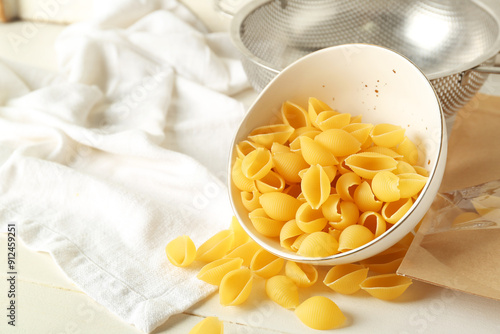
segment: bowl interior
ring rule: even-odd
[[[230,195],[233,208],[243,227],[251,237],[269,251],[279,256],[292,260],[326,265],[353,262],[372,256],[391,246],[412,230],[424,215],[436,194],[441,182],[446,156],[446,130],[440,105],[432,86],[420,70],[403,56],[382,47],[362,44],[352,44],[323,49],[298,60],[283,71],[263,90],[249,110],[234,138],[233,146],[246,138],[253,129],[259,126],[281,122],[280,111],[282,102],[289,100],[307,108],[308,97],[315,97],[327,103],[335,110],[353,115],[362,115],[363,123],[389,123],[399,125],[406,129],[406,135],[416,143],[419,150],[419,164],[427,169],[430,174],[429,180],[412,208],[392,229],[370,243],[353,251],[338,254],[328,258],[304,258],[282,248],[278,239],[264,237],[256,231],[248,217],[248,213],[242,205],[240,192],[230,180]],[[237,155],[233,148],[229,170]]]

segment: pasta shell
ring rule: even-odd
[[[410,209],[413,204],[411,197],[407,199],[403,198],[397,201],[385,203],[381,211],[383,217],[387,223],[394,224],[398,222],[406,213]]]
[[[255,181],[255,185],[258,191],[262,194],[272,192],[282,192],[285,186],[285,181],[282,176],[278,174],[271,170],[268,174],[261,179]]]
[[[387,171],[381,171],[375,175],[372,181],[372,190],[376,197],[380,200],[386,202],[391,202],[398,201],[401,197],[399,186],[400,179],[396,175],[391,172]]]
[[[345,264],[332,267],[328,272],[325,277],[323,283],[330,288],[335,291],[342,294],[352,294],[360,290],[360,283],[366,279],[369,270],[361,265],[351,264]]]
[[[372,152],[363,152],[351,155],[345,159],[345,164],[353,171],[361,177],[368,179],[372,179],[378,172],[383,171],[390,171],[396,169],[397,163],[395,159],[380,153]]]
[[[329,129],[316,136],[313,140],[321,144],[329,150],[336,156],[345,156],[353,154],[360,150],[361,144],[356,138],[349,133],[344,130],[340,129]]]
[[[400,196],[403,198],[407,198],[412,197],[416,195],[420,192],[427,182],[427,177],[422,176],[416,173],[404,173],[396,176],[399,178],[399,183],[398,187],[400,192]]]
[[[237,158],[233,166],[231,176],[233,182],[238,189],[242,191],[246,191],[251,192],[256,189],[254,181],[246,177],[243,173],[241,169],[242,159],[238,158]]]
[[[199,279],[213,285],[219,286],[224,276],[231,271],[241,268],[243,263],[243,259],[239,258],[223,258],[211,262],[207,264],[198,272],[197,277]]]
[[[320,165],[313,165],[304,173],[302,178],[301,185],[302,191],[305,198],[309,204],[313,209],[318,209],[328,198],[331,189],[329,177]]]
[[[285,153],[277,154],[273,156],[273,162],[276,170],[287,182],[294,183],[302,181],[298,172],[309,167],[309,165],[304,159],[300,153],[291,152],[289,153]]]
[[[422,176],[427,177],[429,176],[429,171],[423,167],[419,166],[413,166],[415,170],[415,172]]]
[[[187,235],[183,235],[173,240],[168,243],[165,249],[168,260],[174,265],[178,267],[185,267],[191,264],[194,260],[196,256],[196,248],[192,240]]]
[[[383,274],[391,273],[395,273],[399,267],[404,257],[406,250],[402,250],[386,254],[380,254],[365,260],[361,261],[361,264],[366,267],[371,271]]]
[[[404,138],[405,131],[402,127],[392,124],[383,123],[375,125],[372,129],[371,137],[375,145],[391,148],[391,147],[395,147],[401,143]]]
[[[300,136],[304,135],[313,139],[317,135],[322,132],[318,128],[310,126],[306,126],[308,127],[303,127],[295,129],[294,133],[290,136],[289,141],[290,143]]]
[[[347,227],[341,232],[338,243],[340,252],[346,252],[357,248],[373,240],[375,235],[366,227],[361,225],[355,225],[351,225]]]
[[[270,193],[262,194],[259,199],[261,205],[267,215],[273,219],[277,220],[286,221],[294,219],[297,211],[302,204],[302,202],[291,196],[283,193],[277,192],[272,192]]]
[[[288,221],[282,228],[280,232],[280,245],[285,248],[289,250],[292,250],[291,246],[295,240],[299,235],[303,234],[303,231],[298,227],[296,222],[294,218],[293,220]]]
[[[353,172],[349,172],[340,176],[336,183],[336,190],[342,200],[347,201],[354,201],[354,193],[357,187],[361,184],[361,180],[359,176]]]
[[[382,215],[376,212],[371,211],[367,211],[360,215],[359,219],[358,224],[366,227],[374,234],[376,238],[386,232],[386,222],[382,216]]]
[[[295,129],[303,127],[307,127],[312,126],[308,116],[307,111],[298,105],[293,103],[289,101],[287,101],[282,104],[281,112],[282,118],[285,124],[289,125]]]
[[[282,275],[277,275],[268,279],[265,286],[266,293],[270,299],[279,305],[287,309],[292,309],[296,308],[299,304],[299,297],[298,288],[295,284],[289,277]]]
[[[331,235],[325,232],[315,232],[308,235],[302,242],[297,252],[298,255],[309,257],[327,257],[338,253],[339,242]]]
[[[308,233],[304,233],[304,234],[299,235],[294,241],[291,246],[290,245],[291,250],[297,252],[300,247],[300,246],[305,238],[309,235]]]
[[[345,164],[345,160],[348,156],[340,158],[339,159],[339,164],[337,165],[337,169],[339,173],[343,175],[343,174],[351,172],[353,172],[353,171],[350,167]]]
[[[247,267],[243,267],[232,271],[226,274],[223,278],[220,284],[219,289],[220,304],[227,306],[233,306],[241,304],[248,299],[251,292],[253,279],[251,271]]]
[[[340,129],[344,127],[350,123],[351,114],[346,113],[340,113],[333,111],[324,111],[317,115],[316,121],[317,127],[324,131],[331,129]]]
[[[223,323],[216,317],[207,317],[192,328],[189,332],[189,334],[223,334],[224,332],[223,327]]]
[[[328,222],[326,218],[323,217],[321,210],[316,210],[311,207],[308,203],[303,203],[296,212],[296,216],[295,218],[297,226],[305,233],[311,233],[321,231],[325,227]]]
[[[230,249],[233,249],[249,241],[251,239],[242,227],[235,216],[233,216],[232,219],[229,230],[233,231],[234,239],[233,237],[233,242]]]
[[[332,301],[326,297],[322,296],[314,296],[306,300],[295,309],[295,313],[300,320],[307,326],[313,329],[320,330],[326,330],[336,328],[342,325],[346,319],[339,307]]]
[[[331,235],[338,241],[341,233],[343,231],[338,229],[332,228],[331,227],[328,229],[328,233]]]
[[[384,300],[392,300],[398,297],[412,284],[412,280],[408,277],[400,276],[396,274],[386,274],[382,275],[374,276],[368,278],[360,284],[361,288],[366,291],[371,295],[376,298]]]
[[[309,118],[312,124],[313,125],[317,127],[316,119],[319,113],[326,110],[333,110],[325,103],[315,98],[311,97],[308,101],[308,112]]]
[[[398,174],[411,173],[416,173],[415,166],[410,165],[408,162],[400,160],[400,161],[397,162],[397,166],[395,170],[391,171],[395,174],[398,175]]]
[[[365,143],[369,137],[370,134],[373,127],[373,125],[372,124],[364,123],[351,123],[342,129],[349,133],[354,137],[361,143]]]
[[[258,148],[246,155],[243,159],[241,165],[241,169],[244,175],[249,179],[254,180],[258,180],[262,178],[267,175],[273,166],[273,162],[272,157],[270,151],[264,148]]]
[[[332,228],[342,230],[346,228],[351,225],[356,224],[359,218],[359,210],[355,204],[355,203],[348,201],[340,201],[340,221],[330,221],[329,224]]]
[[[259,198],[261,194],[256,190],[252,191],[253,192],[242,191],[241,194],[242,203],[245,208],[249,212],[261,207],[259,200]]]
[[[205,262],[211,262],[215,260],[223,257],[228,252],[230,248],[233,243],[234,237],[234,232],[230,230],[224,230],[217,233],[202,244],[198,249],[196,255],[196,259]]]
[[[245,243],[237,247],[230,252],[224,256],[224,258],[231,259],[239,258],[243,260],[243,266],[249,266],[253,257],[261,248],[257,243],[251,240],[250,240]]]
[[[415,165],[418,161],[418,151],[417,147],[409,138],[405,136],[403,140],[398,146],[396,150],[396,151],[404,157],[411,165]]]
[[[287,261],[285,265],[285,272],[286,276],[290,278],[299,288],[306,288],[311,286],[315,284],[318,278],[318,273],[315,267],[309,264],[302,263],[298,263],[291,261]]]
[[[258,148],[262,148],[262,146],[249,140],[244,140],[237,144],[236,148],[237,154],[240,159],[243,159],[245,156],[253,151]]]
[[[337,174],[337,167],[335,166],[324,166],[323,169],[327,175],[330,182],[330,183],[333,182]]]
[[[291,184],[291,185],[284,189],[283,192],[284,193],[289,195],[298,199],[298,198],[301,193],[301,188],[300,184]]]
[[[256,128],[250,134],[248,138],[254,142],[263,146],[268,149],[270,149],[273,143],[276,142],[280,144],[284,144],[289,138],[294,131],[294,128],[288,125],[284,124],[278,124],[274,125],[268,125]]]
[[[353,198],[355,203],[358,207],[360,211],[364,212],[369,211],[373,211],[378,212],[382,208],[383,202],[377,199],[373,193],[372,189],[369,184],[365,180],[355,189]]]
[[[265,278],[269,278],[278,274],[281,270],[284,264],[284,260],[270,253],[263,249],[261,249],[255,253],[250,264],[250,269],[256,274],[261,277]]]
[[[352,117],[351,118],[350,123],[353,124],[358,124],[362,122],[362,115],[357,115]]]
[[[306,136],[301,136],[297,138],[300,142],[301,153],[305,161],[310,165],[317,165],[317,164],[322,166],[337,165],[338,162],[332,152],[329,151],[326,147],[312,139]]]
[[[285,223],[285,222],[275,220],[269,217],[261,207],[249,213],[249,217],[255,229],[261,234],[268,237],[276,237],[280,235],[281,229]]]
[[[274,142],[276,143],[273,143],[270,150],[272,155],[274,155],[282,153],[290,153],[291,151],[289,147],[289,146],[281,144]]]
[[[373,146],[364,150],[364,152],[374,152],[378,153],[383,154],[396,159],[403,158],[403,155],[402,155],[395,151],[389,148],[380,146]]]

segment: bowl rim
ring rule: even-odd
[[[363,43],[354,43],[352,44],[345,44],[322,49],[309,54],[295,61],[289,65],[269,82],[266,86],[259,94],[252,104],[248,109],[248,111],[252,109],[257,102],[266,92],[268,86],[272,85],[281,75],[288,68],[294,66],[298,63],[322,53],[327,53],[334,49],[339,49],[349,47],[373,48],[382,50],[393,54],[400,57],[416,70],[416,73],[421,76],[425,83],[432,91],[439,110],[440,120],[439,128],[440,134],[439,142],[436,161],[432,164],[427,181],[419,196],[413,203],[411,207],[399,221],[388,230],[368,243],[349,251],[339,253],[326,257],[306,257],[270,246],[265,242],[261,242],[260,238],[268,238],[261,235],[255,236],[253,232],[249,230],[245,224],[239,223],[249,236],[262,247],[272,253],[287,260],[304,263],[308,263],[322,265],[329,265],[332,263],[322,263],[338,260],[344,263],[354,262],[360,260],[342,261],[342,259],[349,258],[379,242],[402,226],[423,200],[432,183],[441,164],[446,164],[446,158],[443,153],[447,154],[444,146],[447,141],[446,126],[443,109],[435,89],[421,69],[409,59],[405,56],[391,49],[381,46]],[[236,155],[236,142],[237,136],[241,127],[251,115],[247,112],[245,116],[240,123],[232,139],[228,167],[228,189],[230,201],[233,212],[240,222],[242,221],[234,201],[232,191],[234,185],[232,182],[232,168]],[[412,229],[419,223],[416,221]]]

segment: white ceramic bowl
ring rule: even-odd
[[[230,196],[234,212],[248,234],[265,249],[274,254],[289,260],[321,265],[332,265],[359,261],[378,254],[396,243],[412,230],[428,210],[441,184],[445,166],[447,151],[447,138],[444,117],[435,91],[425,76],[413,63],[403,56],[383,47],[364,44],[349,44],[323,49],[303,57],[286,68],[267,85],[250,108],[235,136],[229,166]],[[248,213],[242,204],[240,192],[231,181],[231,167],[237,155],[234,148],[237,143],[245,139],[252,130],[259,126],[275,123],[280,119],[280,109],[283,102],[289,100],[307,108],[308,97],[315,97],[327,103],[337,111],[357,115],[363,115],[363,123],[389,123],[399,125],[406,129],[406,135],[417,144],[419,151],[419,164],[429,170],[429,179],[413,206],[400,221],[384,234],[361,247],[350,251],[323,258],[311,258],[300,256],[281,247],[278,238],[270,238],[263,236],[256,231],[248,217]]]

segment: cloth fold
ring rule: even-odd
[[[2,231],[10,221],[18,223],[19,237],[31,248],[48,252],[71,280],[87,294],[129,323],[146,332],[150,332],[174,314],[181,312],[214,291],[214,287],[196,279],[197,268],[181,269],[172,266],[166,258],[164,248],[171,239],[187,233],[198,246],[211,235],[228,226],[232,215],[225,182],[231,139],[244,113],[243,106],[230,96],[249,87],[243,70],[227,34],[207,32],[187,9],[175,1],[112,1],[95,1],[96,14],[91,20],[70,26],[63,31],[57,42],[56,49],[61,65],[61,73],[55,74],[0,60],[0,226]]]

